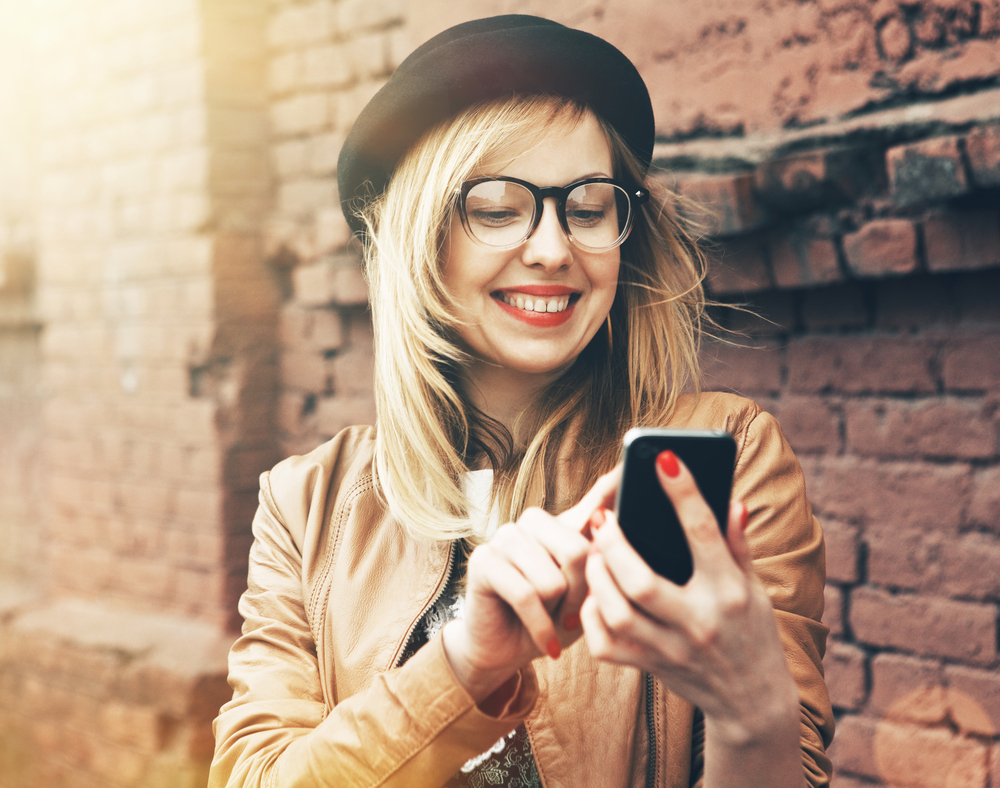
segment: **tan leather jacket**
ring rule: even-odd
[[[235,694],[215,722],[216,749],[210,787],[438,786],[524,720],[544,786],[658,787],[685,788],[700,781],[703,731],[693,707],[636,670],[597,663],[581,638],[557,660],[538,659],[521,676],[519,689],[497,719],[481,712],[451,673],[438,636],[401,667],[395,666],[414,627],[447,580],[452,552],[449,544],[415,541],[390,517],[372,489],[372,428],[351,428],[305,457],[292,457],[261,476],[260,507],[254,521],[248,588],[239,605],[246,624],[230,655],[230,681]],[[802,473],[775,420],[751,402],[729,395],[708,394],[685,402],[671,425],[728,429],[739,443],[733,495],[745,501],[751,514],[747,531],[757,571],[771,596],[786,654],[801,695],[801,743],[806,774],[811,785],[827,785],[831,768],[824,751],[833,733],[833,717],[821,667],[827,631],[821,622],[825,568],[822,534],[806,499]]]

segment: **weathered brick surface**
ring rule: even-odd
[[[726,236],[744,232],[759,226],[766,218],[756,200],[754,190],[754,178],[752,173],[739,173],[730,175],[689,177],[677,183],[677,192],[691,202],[692,218],[710,229],[713,235]]]
[[[863,703],[867,694],[866,659],[864,651],[852,645],[834,642],[829,647],[824,659],[824,672],[826,681],[834,707],[838,709],[853,710],[859,709]]]
[[[959,136],[935,138],[890,149],[887,153],[887,168],[892,196],[897,204],[905,206],[955,197],[968,191],[968,181],[963,163]]]
[[[893,458],[931,457],[973,459],[988,459],[997,456],[997,422],[991,408],[979,400],[937,399],[906,401],[884,399],[867,399],[848,402],[845,408],[847,449],[854,454]]]
[[[856,527],[828,518],[823,523],[826,542],[826,557],[827,579],[831,581],[849,584],[858,582],[860,578],[859,569],[859,551],[860,547],[859,532]]]
[[[992,665],[997,658],[996,609],[991,605],[955,601],[945,598],[890,594],[877,589],[859,588],[852,593],[850,619],[852,630],[859,641],[875,646],[895,648],[921,655],[941,657],[964,661],[976,665]]]
[[[947,690],[940,662],[891,653],[881,653],[871,660],[871,691],[869,709],[883,718],[931,725],[944,722],[948,713]]]
[[[937,351],[935,344],[921,337],[863,335],[856,337],[828,336],[808,336],[791,342],[787,350],[788,382],[791,391],[806,394],[837,392],[852,394],[872,393],[931,394],[937,389],[932,363]]]
[[[858,277],[877,277],[889,275],[904,275],[917,269],[917,235],[913,223],[904,219],[878,219],[866,224],[858,231],[844,236],[844,253],[848,267]]]
[[[835,282],[842,279],[837,245],[833,239],[814,236],[808,227],[795,227],[792,232],[772,234],[769,246],[769,254],[775,282],[780,287],[797,287]]]
[[[973,181],[979,186],[988,188],[1000,186],[1000,125],[993,125],[975,129],[966,136],[966,150],[971,170]]]
[[[995,267],[1000,264],[1000,208],[994,207],[967,212],[931,214],[923,223],[923,231],[927,268],[932,271],[956,271]]]
[[[756,169],[755,184],[761,201],[780,210],[795,213],[852,202],[876,184],[880,170],[870,151],[863,148],[838,147],[813,150],[769,160]]]
[[[990,737],[995,736],[1000,732],[1000,680],[995,671],[988,671],[962,666],[946,666],[945,673],[948,684],[948,704],[949,716],[961,732]]]

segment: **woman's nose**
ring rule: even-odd
[[[527,265],[539,265],[549,270],[556,270],[571,263],[572,259],[571,243],[559,221],[556,201],[553,197],[543,200],[543,212],[538,226],[526,242],[522,256],[523,262]]]

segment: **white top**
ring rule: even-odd
[[[473,529],[478,536],[484,537],[487,542],[494,536],[499,526],[499,512],[497,508],[490,505],[490,496],[493,478],[492,468],[466,472],[462,478],[462,487],[469,503],[469,511]]]

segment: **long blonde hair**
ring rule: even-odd
[[[681,392],[699,388],[698,341],[704,310],[704,260],[692,239],[669,211],[669,197],[660,192],[613,128],[598,118],[610,144],[617,177],[653,191],[621,249],[619,281],[609,320],[562,377],[543,391],[515,423],[512,433],[473,407],[460,390],[461,370],[470,359],[455,339],[462,320],[442,278],[442,252],[456,212],[456,193],[484,159],[510,152],[513,139],[519,152],[536,144],[556,126],[572,128],[590,110],[572,100],[551,96],[516,96],[476,106],[426,132],[400,161],[384,194],[360,213],[368,228],[365,254],[375,335],[375,401],[378,418],[374,466],[376,484],[394,516],[415,536],[440,540],[464,539],[472,547],[477,541],[460,481],[469,464],[485,454],[494,471],[493,496],[503,522],[515,519],[525,506],[529,488],[535,482],[544,492],[543,506],[553,512],[566,507],[618,460],[621,435],[633,425],[662,423],[672,415]],[[586,458],[585,468],[556,499],[556,456],[572,434],[571,455]]]

